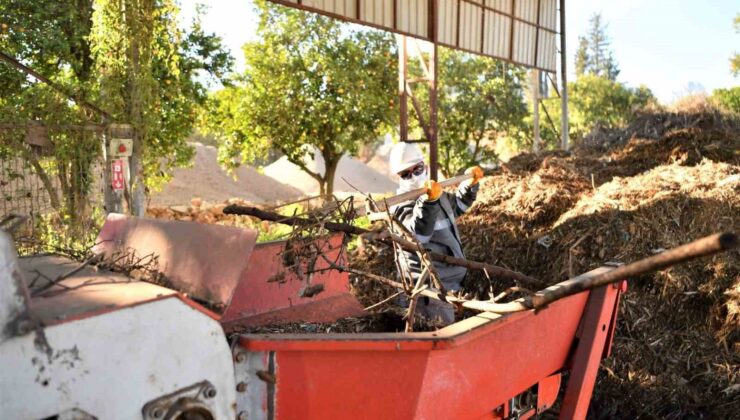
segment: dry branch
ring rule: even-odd
[[[537,280],[523,274],[505,268],[437,253],[429,252],[428,254],[432,260],[476,270],[484,270],[490,275],[516,280],[527,286],[541,284]],[[327,222],[323,223],[324,229],[355,235],[360,235],[367,240],[384,243],[392,247],[395,242],[404,249],[411,252],[418,252],[425,251],[422,246],[395,235],[384,232],[371,231],[345,223]],[[313,226],[316,222],[303,218],[286,216],[262,210],[255,207],[230,205],[223,210],[225,214],[243,215],[255,217],[260,219],[284,224],[292,226]]]

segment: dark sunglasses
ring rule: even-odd
[[[407,170],[399,173],[400,178],[406,180],[411,179],[412,176],[419,176],[424,173],[425,167],[423,163],[420,163],[410,169]]]

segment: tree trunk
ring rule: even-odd
[[[326,167],[325,170],[324,180],[326,185],[325,190],[323,195],[328,201],[333,195],[334,189],[334,185],[336,173],[341,155],[338,157],[324,157]]]
[[[51,179],[43,168],[32,150],[27,153],[28,160],[33,167],[36,174],[39,178],[48,194],[51,206],[57,211],[59,211],[61,206],[60,201]]]

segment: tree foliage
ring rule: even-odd
[[[636,111],[656,103],[656,99],[651,91],[646,87],[630,88],[621,83],[606,78],[593,75],[585,75],[568,84],[569,96],[569,107],[570,135],[576,143],[595,128],[615,128],[628,125]],[[561,114],[559,101],[547,101],[544,105],[551,116],[555,121],[559,121]],[[549,125],[543,125],[543,138],[550,144],[557,144],[558,136]]]
[[[526,73],[522,68],[505,64],[499,61],[448,49],[440,49],[438,91],[439,115],[439,138],[440,168],[445,176],[452,176],[473,165],[495,161],[497,157],[494,146],[497,138],[504,135],[520,138],[525,129],[524,120],[528,113],[523,90],[525,83]]]
[[[740,115],[740,86],[730,88],[714,90],[711,98],[714,103],[719,106],[722,110],[732,112]]]
[[[62,0],[55,2],[32,2],[17,0],[0,0],[0,10],[14,10],[0,25],[0,48],[58,84],[75,98],[89,100],[112,113],[115,122],[133,122],[140,134],[135,152],[140,163],[139,191],[143,193],[143,185],[155,186],[171,167],[187,163],[192,153],[184,141],[194,122],[196,108],[206,100],[207,75],[219,77],[229,71],[232,60],[216,36],[203,31],[197,18],[187,31],[176,25],[178,8],[173,0]],[[68,214],[76,215],[82,212],[90,186],[91,166],[101,151],[99,134],[83,130],[51,132],[53,156],[46,165],[33,161],[35,156],[23,142],[24,132],[2,132],[4,140],[13,140],[13,150],[32,162],[40,178],[59,177]],[[91,122],[102,122],[101,116],[45,85],[27,77],[15,68],[0,63],[0,85],[5,93],[0,100],[3,121],[22,125],[35,121],[48,125],[80,125]],[[57,191],[48,188],[53,201]]]
[[[167,174],[161,170],[164,161],[164,168],[188,164],[194,151],[185,142],[195,122],[198,107],[206,101],[206,88],[200,78],[206,74],[218,78],[231,69],[232,59],[222,46],[218,37],[204,32],[197,17],[188,33],[184,33],[177,25],[178,5],[172,0],[97,0],[96,11],[91,36],[101,98],[118,120],[130,123],[134,129],[134,154],[131,160],[134,213],[143,214],[146,187],[156,187]]]
[[[48,134],[55,147],[43,154],[26,144],[26,125],[35,121],[42,121],[49,125],[80,125],[93,120],[99,120],[100,116],[76,103],[70,102],[66,96],[45,84],[37,83],[13,66],[3,61],[0,65],[0,88],[4,94],[0,97],[0,121],[15,128],[0,130],[0,152],[5,159],[20,159],[37,174],[48,193],[52,207],[74,216],[87,214],[87,198],[92,182],[91,165],[100,149],[92,133],[77,129],[52,129]],[[63,90],[76,97],[84,99],[93,96],[94,86],[91,82],[93,65],[90,55],[90,43],[87,38],[92,22],[93,0],[65,0],[47,3],[12,0],[1,0],[0,9],[14,12],[4,14],[0,27],[0,49],[46,76]]]
[[[595,13],[590,20],[590,28],[588,33],[584,36],[579,36],[579,45],[576,53],[575,70],[578,77],[587,74],[599,76],[615,81],[619,75],[620,71],[612,50],[610,48],[610,40],[606,33],[606,25],[603,21],[600,13]]]
[[[360,144],[372,142],[395,121],[394,100],[396,93],[397,68],[393,52],[393,38],[385,33],[355,29],[329,18],[277,6],[258,0],[256,5],[260,18],[258,29],[259,40],[243,46],[247,70],[235,80],[235,86],[225,88],[213,95],[212,106],[203,117],[205,129],[221,138],[220,154],[222,162],[232,167],[240,162],[253,162],[263,157],[272,149],[277,150],[318,181],[322,195],[332,195],[336,166],[344,154],[357,154]],[[325,172],[315,172],[305,165],[305,158],[315,150],[319,151],[325,163]]]

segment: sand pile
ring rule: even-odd
[[[351,184],[365,193],[383,194],[393,192],[397,189],[397,184],[386,175],[380,173],[361,162],[349,156],[344,156],[340,161],[335,175],[334,188],[335,192],[358,193],[342,179],[345,179]],[[289,185],[299,190],[305,195],[316,195],[319,191],[319,183],[299,167],[289,161],[285,156],[265,167],[264,174],[278,181]],[[309,170],[323,175],[325,170],[324,161],[320,154],[316,152],[313,158],[307,158],[305,163]]]
[[[299,190],[281,183],[270,177],[261,174],[255,169],[245,164],[235,170],[236,180],[220,167],[217,160],[217,149],[211,146],[205,146],[199,143],[192,143],[196,151],[192,167],[175,169],[173,178],[160,192],[153,194],[150,204],[154,207],[188,205],[192,198],[199,198],[207,202],[218,203],[231,198],[237,198],[256,203],[286,202],[299,198],[302,194]]]

